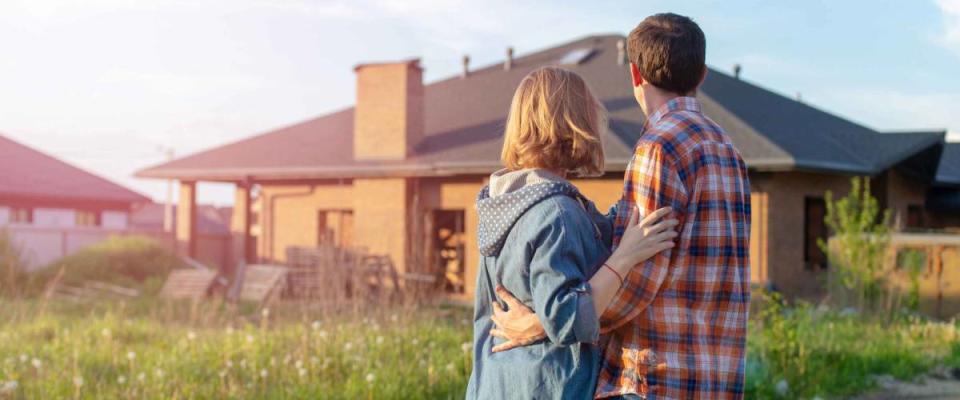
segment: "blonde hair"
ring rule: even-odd
[[[507,169],[539,168],[570,173],[580,176],[596,176],[603,173],[604,157],[600,133],[606,126],[606,113],[583,79],[575,73],[558,67],[544,67],[533,71],[522,80],[515,92],[507,121],[501,159]]]

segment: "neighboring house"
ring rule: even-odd
[[[232,212],[232,207],[222,207],[206,204],[196,205],[197,211],[197,234],[229,235]],[[151,202],[135,205],[131,212],[129,225],[132,230],[154,232],[163,231],[165,204]],[[176,230],[176,217],[173,221],[173,229]],[[173,212],[175,216],[177,205],[173,205]]]
[[[357,105],[352,107],[139,171],[136,176],[180,180],[180,205],[177,237],[185,252],[196,252],[195,190],[198,180],[237,183],[232,227],[237,238],[247,238],[246,258],[284,262],[287,246],[313,246],[323,243],[363,248],[390,256],[400,271],[457,273],[465,283],[465,294],[472,293],[477,265],[475,197],[490,173],[498,168],[503,126],[514,90],[525,74],[542,65],[561,65],[582,75],[609,111],[609,129],[604,135],[607,175],[574,183],[603,209],[614,203],[622,191],[622,175],[645,121],[630,88],[621,35],[591,36],[477,70],[464,69],[462,75],[424,85],[419,61],[357,65]],[[899,228],[928,228],[955,221],[960,201],[954,186],[960,185],[960,152],[944,142],[944,132],[880,133],[711,68],[698,96],[706,113],[726,129],[750,167],[753,209],[751,251],[751,277],[757,284],[771,284],[792,295],[817,294],[826,259],[815,243],[826,235],[824,192],[830,190],[841,196],[848,190],[851,175],[873,176],[873,189],[881,204],[893,210]],[[251,190],[258,191],[258,213],[251,213]],[[256,244],[250,237],[252,224],[258,224]]]
[[[129,212],[133,204],[150,201],[145,196],[14,141],[0,135],[0,197],[0,229],[8,229],[22,248],[28,266],[33,267],[39,266],[104,238],[112,232],[125,231],[129,225]]]

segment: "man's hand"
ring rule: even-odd
[[[497,294],[509,307],[509,311],[505,311],[498,302],[493,302],[493,312],[492,319],[495,325],[490,334],[495,337],[504,339],[507,341],[492,348],[492,352],[496,353],[531,344],[546,337],[546,333],[536,314],[528,307],[523,304],[501,285],[498,285],[495,290]]]

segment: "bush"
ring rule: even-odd
[[[26,276],[25,269],[20,249],[16,245],[6,230],[0,230],[0,295],[15,297],[19,295],[25,281]]]
[[[159,288],[157,281],[165,278],[171,270],[189,267],[175,255],[161,246],[155,241],[147,237],[137,236],[127,236],[125,237],[113,237],[55,261],[46,266],[31,276],[31,290],[36,293],[40,291],[54,278],[61,268],[65,270],[60,282],[68,284],[78,284],[92,280],[117,284],[124,286],[141,288],[154,291]]]

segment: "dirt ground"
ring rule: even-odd
[[[872,392],[855,398],[854,400],[921,399],[960,399],[960,370],[954,369],[942,369],[933,372],[912,382],[902,382],[888,376],[880,376],[876,378],[879,388]]]

